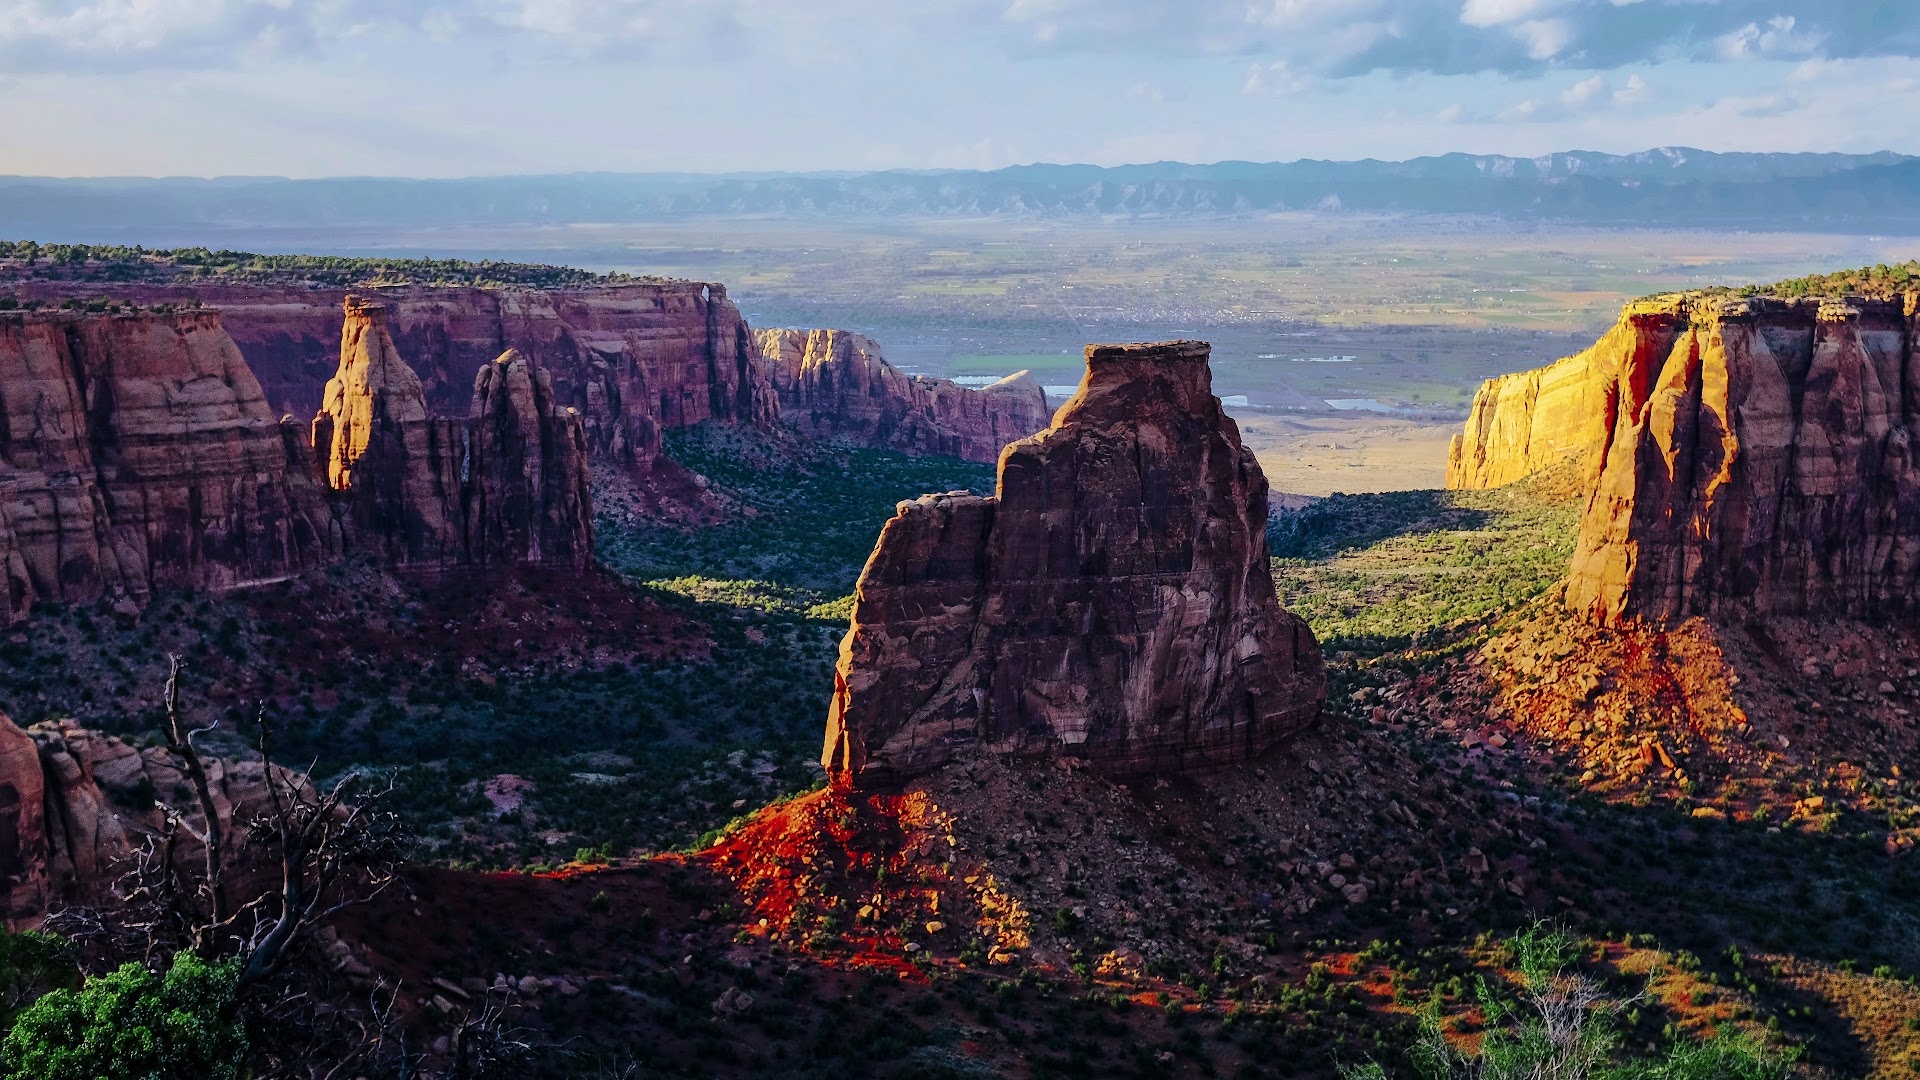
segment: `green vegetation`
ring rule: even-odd
[[[54,934],[30,930],[17,933],[0,931],[0,1024],[10,1023],[19,1010],[50,990],[70,987],[78,981],[77,952],[70,940]]]
[[[883,525],[899,502],[924,493],[963,489],[989,495],[993,487],[993,467],[940,457],[912,457],[884,450],[819,448],[802,452],[778,451],[755,435],[705,425],[668,434],[668,455],[708,478],[719,492],[743,508],[726,524],[693,530],[655,525],[623,525],[609,520],[600,532],[599,555],[606,565],[657,588],[709,603],[830,621],[843,631],[845,616],[815,613],[816,607],[848,597]]]
[[[1906,292],[1920,287],[1920,260],[1911,260],[1899,265],[1878,264],[1873,266],[1794,278],[1765,286],[1747,286],[1736,291],[1742,296],[1831,297],[1852,295],[1884,300],[1894,299]]]
[[[1546,591],[1564,575],[1577,533],[1579,505],[1547,495],[1548,477],[1489,491],[1420,491],[1331,496],[1299,510],[1278,514],[1268,530],[1276,584],[1283,603],[1307,620],[1328,652],[1352,651],[1370,657],[1422,642],[1433,632],[1517,608]]]
[[[44,995],[21,1013],[0,1045],[0,1066],[7,1080],[239,1080],[249,1041],[236,1012],[234,965],[208,963],[189,953],[180,953],[164,976],[131,962],[76,989],[57,989]]]
[[[1510,980],[1475,975],[1475,1001],[1484,1030],[1476,1046],[1465,1048],[1449,1038],[1447,1022],[1438,995],[1421,1008],[1421,1038],[1409,1054],[1416,1073],[1427,1080],[1473,1077],[1485,1080],[1525,1080],[1542,1077],[1588,1080],[1786,1080],[1799,1056],[1797,1048],[1775,1049],[1753,1033],[1727,1025],[1704,1041],[1682,1036],[1672,1042],[1663,1058],[1645,1059],[1631,1055],[1628,1032],[1638,1021],[1637,1007],[1646,1001],[1645,995],[1619,996],[1601,978],[1580,970],[1579,958],[1591,944],[1565,931],[1537,923],[1510,937],[1504,945]],[[1376,1061],[1360,1067],[1342,1067],[1345,1080],[1385,1080],[1388,1072]]]
[[[56,244],[0,240],[0,260],[16,260],[30,277],[114,282],[196,280],[323,285],[333,287],[413,284],[436,285],[562,287],[650,280],[619,273],[603,274],[571,267],[486,260],[373,258],[318,255],[273,255],[209,248],[152,249],[121,245]]]

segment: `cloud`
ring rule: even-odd
[[[1253,63],[1242,86],[1243,95],[1268,94],[1283,96],[1292,96],[1311,90],[1319,80],[1311,74],[1297,70],[1285,59],[1265,64]]]
[[[1721,37],[1718,42],[1719,51],[1728,59],[1773,58],[1784,56],[1805,56],[1813,54],[1819,46],[1820,34],[1799,29],[1799,20],[1792,15],[1770,17],[1765,23],[1751,22]]]
[[[1920,55],[1920,5],[1908,0],[1510,0],[1184,0],[1015,0],[999,9],[998,20],[1028,45],[1055,50],[1134,51],[1144,54],[1221,53],[1287,60],[1296,70],[1340,77],[1382,70],[1399,74],[1467,74],[1481,71],[1534,76],[1552,70],[1605,70],[1629,64],[1683,60],[1734,61],[1779,57],[1849,58]]]
[[[709,49],[746,36],[746,22],[766,0],[306,0],[11,0],[0,7],[0,64],[12,72],[222,68],[264,58],[315,55],[368,39],[413,37],[440,42],[475,39],[595,58],[617,48],[630,57],[635,51]]]
[[[1378,72],[1402,76],[1495,73],[1523,77],[1679,61],[1738,63],[1777,59],[1831,60],[1920,56],[1920,4],[1910,0],[1150,0],[813,0],[803,5],[792,0],[0,0],[0,70],[7,72],[233,68],[281,57],[325,57],[376,42],[478,45],[516,57],[564,56],[614,64],[645,58],[757,57],[778,63],[850,42],[986,50],[1019,59],[1077,54],[1129,54],[1157,64],[1192,57],[1226,57],[1248,66],[1257,92]]]
[[[1563,121],[1638,105],[1653,98],[1652,88],[1645,78],[1636,73],[1617,85],[1609,76],[1596,74],[1573,83],[1556,95],[1530,97],[1496,111],[1490,117],[1480,116],[1470,117],[1479,120],[1491,119],[1507,123]],[[1461,119],[1457,112],[1453,119]]]

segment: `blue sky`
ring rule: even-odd
[[[0,173],[47,175],[462,175],[580,171],[696,171],[991,167],[1026,162],[1408,157],[1454,150],[1530,155],[1573,148],[1623,152],[1670,144],[1724,150],[1920,151],[1920,0],[597,0],[0,0],[0,108],[8,120]]]

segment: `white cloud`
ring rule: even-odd
[[[1791,15],[1777,15],[1762,22],[1751,22],[1719,38],[1719,50],[1726,58],[1735,60],[1759,57],[1806,56],[1816,52],[1822,37],[1818,31],[1801,28],[1798,19]]]
[[[1651,86],[1640,74],[1634,73],[1628,77],[1624,85],[1612,92],[1612,99],[1616,104],[1627,105],[1643,103],[1652,99],[1653,93]],[[1613,0],[1617,3],[1639,2],[1637,0]]]
[[[1284,59],[1267,64],[1256,63],[1251,65],[1241,91],[1243,95],[1266,94],[1292,96],[1305,92],[1318,84],[1318,79],[1311,74],[1296,70]]]
[[[1608,81],[1604,76],[1595,75],[1576,83],[1560,94],[1560,101],[1569,107],[1578,108],[1588,105],[1607,93],[1610,87]]]
[[[1460,21],[1470,26],[1481,27],[1496,27],[1529,20],[1543,12],[1561,6],[1553,0],[1467,0],[1460,11]]]

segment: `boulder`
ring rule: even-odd
[[[1000,455],[996,496],[932,495],[902,503],[883,531],[857,586],[851,627],[842,644],[822,761],[843,782],[882,782],[935,770],[963,744],[1020,757],[1075,757],[1114,774],[1145,774],[1203,767],[1252,757],[1316,719],[1327,693],[1319,648],[1305,622],[1279,607],[1270,573],[1266,537],[1267,485],[1258,465],[1210,389],[1209,347],[1200,341],[1089,347],[1081,385],[1045,431],[1010,445]]]

